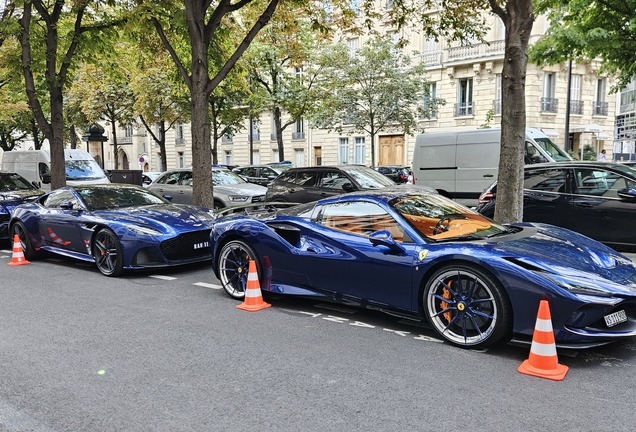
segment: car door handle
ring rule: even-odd
[[[492,174],[484,174],[483,177],[486,178],[491,178],[495,176]]]

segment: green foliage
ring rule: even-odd
[[[537,12],[547,14],[549,20],[552,24],[545,35],[530,50],[529,61],[539,64],[555,64],[571,59],[575,61],[601,59],[603,72],[619,75],[617,88],[622,88],[636,76],[636,0],[611,0],[600,2],[593,0],[580,0],[569,2],[558,0],[541,0],[536,3]]]
[[[486,118],[484,123],[479,126],[480,129],[486,129],[491,128],[490,123],[493,121],[494,117],[494,111],[493,109],[489,109],[486,113]]]

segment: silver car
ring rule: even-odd
[[[212,168],[212,180],[215,209],[260,202],[264,202],[267,188],[256,184],[249,183],[235,173],[226,169]],[[171,199],[172,203],[187,204],[192,204],[192,168],[187,168],[168,170],[147,186],[149,190],[159,195]]]

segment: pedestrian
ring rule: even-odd
[[[604,148],[599,154],[597,158],[597,161],[603,161],[603,162],[607,161],[606,156],[606,151]]]

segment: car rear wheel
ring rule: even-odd
[[[11,227],[11,236],[10,240],[12,247],[16,233],[18,235],[22,250],[23,250],[24,257],[26,260],[30,260],[36,257],[36,252],[30,240],[29,234],[26,228],[22,222],[16,221]]]
[[[103,274],[107,276],[117,276],[121,274],[123,270],[123,255],[121,245],[116,235],[110,229],[102,228],[95,236],[92,245],[92,253],[98,269]]]
[[[251,246],[244,241],[240,240],[235,240],[229,242],[222,247],[217,264],[219,278],[224,289],[232,298],[239,299],[243,299],[245,295],[245,291],[249,270],[249,264],[250,260],[255,261],[259,280],[262,273],[261,269],[261,265],[256,253]]]
[[[473,348],[481,348],[489,346],[501,340],[509,334],[511,327],[511,306],[502,286],[498,281],[477,266],[462,263],[447,265],[436,272],[428,281],[424,290],[423,301],[426,316],[433,329],[444,339],[455,345]]]

